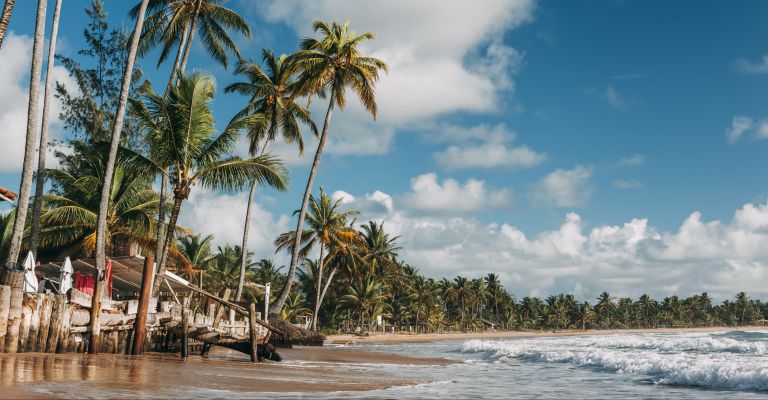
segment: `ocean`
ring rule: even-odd
[[[543,337],[523,339],[450,341],[422,344],[367,344],[351,346],[358,349],[420,357],[437,357],[457,360],[457,364],[439,366],[367,364],[328,366],[337,370],[350,368],[350,373],[385,374],[423,383],[367,392],[338,392],[321,394],[275,393],[265,397],[290,398],[296,397],[325,399],[348,398],[395,399],[467,398],[480,399],[550,398],[619,399],[637,398],[668,399],[737,399],[768,398],[768,332],[737,331],[724,333],[620,334],[581,336]]]

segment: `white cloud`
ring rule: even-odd
[[[472,168],[493,168],[497,167],[526,168],[536,166],[545,160],[546,156],[533,150],[526,146],[511,146],[517,135],[508,130],[502,123],[496,126],[480,125],[470,128],[465,128],[454,126],[442,126],[442,132],[436,134],[433,140],[439,141],[448,140],[459,143],[433,154],[433,157],[443,169],[453,170]]]
[[[507,223],[484,224],[474,218],[464,217],[446,217],[424,214],[412,215],[406,205],[396,201],[393,208],[379,207],[380,212],[365,212],[358,221],[383,220],[388,231],[401,237],[401,258],[431,276],[437,278],[461,275],[476,277],[492,272],[499,274],[505,286],[518,296],[555,294],[569,291],[584,299],[592,300],[604,289],[617,296],[637,296],[646,292],[658,298],[674,294],[685,296],[706,290],[717,299],[729,298],[742,289],[754,296],[768,296],[768,289],[762,284],[768,276],[768,249],[763,245],[768,239],[768,204],[747,204],[737,211],[730,222],[704,221],[700,213],[694,211],[676,231],[662,232],[652,226],[647,219],[637,218],[623,224],[586,227],[578,214],[568,212],[559,228],[530,237],[519,229]],[[356,208],[358,204],[355,200],[346,206]]]
[[[758,62],[754,63],[744,59],[737,59],[734,63],[734,68],[739,72],[746,74],[764,74],[768,73],[768,56],[763,56]]]
[[[335,113],[329,152],[333,154],[384,154],[389,150],[397,128],[406,124],[428,120],[442,114],[459,111],[492,112],[497,109],[500,95],[514,90],[512,77],[520,67],[523,54],[501,42],[503,33],[531,20],[534,7],[534,0],[486,0],[481,8],[471,2],[430,0],[415,2],[405,0],[348,2],[341,0],[304,1],[299,0],[264,0],[257,2],[243,2],[255,12],[264,13],[269,21],[286,23],[302,37],[312,35],[311,24],[315,19],[349,21],[356,30],[376,32],[376,39],[365,44],[365,51],[386,61],[391,69],[377,86],[378,118],[374,125],[356,101],[351,101],[347,111]],[[318,105],[312,109],[315,115],[324,115],[325,109]]]
[[[626,106],[626,101],[622,95],[612,86],[608,86],[602,96],[603,99],[612,107],[616,109],[624,109]]]
[[[531,201],[536,205],[540,205],[562,207],[573,207],[585,205],[590,199],[594,190],[590,180],[594,173],[594,168],[591,166],[577,166],[571,170],[558,169],[547,175],[536,184],[530,195]]]
[[[438,182],[437,173],[427,173],[411,179],[411,192],[399,197],[399,205],[415,213],[442,214],[461,214],[471,212],[477,212],[491,208],[508,206],[511,201],[511,191],[507,189],[494,190],[487,188],[484,181],[470,178],[463,184],[453,179],[445,179],[442,183]]]
[[[754,122],[752,118],[744,116],[736,116],[732,120],[731,125],[726,131],[726,136],[729,143],[734,143],[740,139],[744,133],[752,129],[754,125]]]
[[[621,158],[618,162],[618,166],[640,166],[645,165],[646,161],[645,155],[641,154],[636,154],[629,157]]]
[[[13,32],[9,32],[4,41],[0,54],[0,94],[0,124],[3,128],[3,144],[0,148],[0,172],[17,172],[22,168],[26,138],[28,99],[29,70],[31,61],[32,43],[31,37],[24,35],[18,35]],[[60,139],[63,135],[61,122],[57,118],[62,109],[60,102],[52,97],[49,115],[49,139]],[[53,78],[71,88],[78,87],[62,66],[55,66],[53,72]],[[39,116],[38,121],[42,120],[43,82],[41,82]],[[47,166],[54,166],[56,162],[49,147]],[[38,136],[40,124],[37,128]]]
[[[192,193],[189,199],[183,203],[178,224],[191,229],[195,232],[205,234],[213,234],[215,245],[234,244],[241,245],[247,202],[247,193],[236,194],[232,195],[207,191],[202,188],[196,188]],[[260,204],[256,202],[252,208],[249,235],[249,250],[255,253],[257,258],[265,257],[269,258],[274,257],[274,250],[273,241],[278,234],[291,230],[290,223],[290,217],[286,215],[275,216]]]
[[[641,181],[635,180],[629,180],[621,179],[613,182],[613,186],[620,189],[626,189],[630,190],[635,189],[640,189],[644,188],[644,186]]]

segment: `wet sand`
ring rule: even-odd
[[[547,331],[511,331],[452,333],[428,333],[424,334],[402,333],[375,333],[368,336],[358,336],[350,334],[331,335],[326,338],[325,344],[356,344],[369,343],[373,344],[420,343],[426,343],[449,340],[490,339],[506,339],[565,336],[595,335],[641,333],[689,333],[706,332],[739,331],[747,330],[760,331],[768,331],[768,326],[746,326],[744,327],[714,327],[692,328],[677,328],[602,330],[562,330],[557,332]]]
[[[142,357],[107,355],[92,356],[80,354],[0,354],[0,398],[171,398],[258,397],[266,392],[301,393],[347,391],[365,391],[417,383],[421,381],[407,381],[384,374],[357,373],[355,363],[440,365],[452,362],[440,359],[425,359],[344,349],[312,348],[280,349],[285,361],[280,363],[251,364],[246,355],[225,349],[214,348],[208,360],[193,354],[187,361],[180,361],[178,354],[148,354]]]

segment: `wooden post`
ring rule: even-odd
[[[31,316],[30,329],[27,342],[27,351],[34,352],[36,351],[37,341],[39,331],[42,307],[43,300],[45,296],[44,294],[35,294],[35,301],[33,305],[33,311]]]
[[[181,358],[184,360],[188,358],[188,341],[189,319],[189,313],[187,309],[189,302],[189,297],[185,297],[182,302],[182,321],[181,344]]]
[[[97,274],[94,291],[92,298],[90,322],[90,337],[89,354],[98,354],[101,348],[100,319],[102,298],[104,294],[106,284],[105,280],[106,270],[97,270]]]
[[[55,353],[58,344],[58,340],[62,327],[62,323],[66,306],[66,295],[55,295],[52,309],[50,326],[45,352],[50,353]]]
[[[19,328],[19,337],[18,352],[27,352],[27,344],[31,326],[33,310],[33,305],[36,295],[33,293],[24,293],[23,297],[21,321]]]
[[[18,349],[18,341],[20,324],[22,315],[23,297],[23,291],[21,287],[12,287],[10,291],[10,299],[7,334],[5,340],[5,353],[16,353]],[[5,275],[17,273],[16,271],[7,271]]]
[[[144,269],[142,279],[141,290],[136,317],[134,324],[133,343],[131,354],[135,355],[139,355],[143,354],[143,346],[146,334],[146,324],[148,312],[148,308],[151,295],[151,289],[154,272],[154,261],[151,256],[147,256],[144,261]]]
[[[74,311],[74,305],[69,304],[65,304],[65,306],[58,339],[57,344],[55,351],[57,353],[67,353],[67,345],[70,337],[71,317]]]
[[[37,352],[45,352],[49,330],[54,297],[54,295],[50,293],[46,293],[43,298],[40,315],[40,323],[38,335],[33,347],[32,351]]]
[[[9,311],[10,307],[10,300],[11,286],[0,286],[0,353],[4,352],[4,348],[5,338],[7,332]]]
[[[224,315],[225,309],[223,305],[219,303],[218,309],[217,309],[213,323],[213,328],[218,328],[220,322]],[[225,290],[222,298],[226,301],[230,300],[231,294],[231,290],[227,288]]]
[[[258,362],[258,337],[257,324],[256,305],[253,303],[251,303],[249,309],[249,316],[250,338],[251,351],[250,358],[252,363]]]

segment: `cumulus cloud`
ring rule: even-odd
[[[755,140],[759,140],[768,139],[768,119],[758,120],[759,121],[747,116],[735,116],[731,122],[731,126],[725,130],[725,134],[728,142],[732,144],[744,137],[749,136]]]
[[[484,181],[470,178],[463,184],[451,178],[445,179],[442,183],[438,182],[437,173],[427,173],[411,179],[411,192],[403,195],[399,199],[401,205],[412,212],[417,213],[444,214],[460,214],[485,210],[492,208],[508,206],[511,201],[511,191],[507,189],[496,190],[487,188]]]
[[[621,158],[618,162],[618,166],[640,166],[645,165],[646,161],[645,155],[641,154],[636,154],[629,157]]]
[[[538,165],[546,159],[545,154],[537,152],[526,146],[513,146],[512,142],[516,139],[517,135],[507,129],[505,125],[501,124],[493,126],[483,124],[469,128],[464,128],[456,126],[445,126],[440,129],[444,132],[437,133],[433,139],[439,141],[445,140],[457,143],[433,154],[433,157],[442,168],[449,170],[476,168],[493,168],[497,167],[528,168]]]
[[[737,59],[734,63],[734,68],[739,72],[746,74],[768,74],[768,56],[764,56],[757,62],[751,62],[745,59]]]
[[[0,172],[17,172],[22,168],[26,138],[28,99],[29,70],[31,61],[32,43],[32,38],[25,35],[18,35],[13,32],[9,32],[4,41],[0,54],[0,94],[0,124],[3,128],[3,146],[0,146]],[[49,135],[51,139],[59,139],[63,135],[61,122],[56,118],[62,109],[60,102],[52,97],[50,113]],[[68,75],[65,68],[56,65],[53,71],[53,78],[69,87],[77,87],[75,83]],[[52,150],[49,146],[48,166],[56,165]],[[42,119],[43,88],[41,86],[40,99],[40,116],[38,120]],[[40,124],[37,128],[38,136]]]
[[[394,206],[380,206],[378,212],[367,212],[360,216],[359,221],[371,220],[384,221],[388,232],[401,236],[402,258],[428,275],[437,278],[461,275],[476,277],[492,272],[500,275],[505,286],[518,296],[554,294],[569,291],[583,299],[592,300],[604,289],[618,296],[637,296],[644,293],[659,297],[675,294],[685,296],[706,290],[717,299],[727,298],[744,289],[754,296],[768,295],[768,291],[762,283],[768,276],[768,249],[763,245],[768,239],[768,204],[747,204],[737,211],[730,222],[706,221],[699,212],[692,212],[675,231],[660,231],[643,218],[636,218],[622,224],[587,227],[577,213],[567,213],[558,228],[530,236],[508,223],[483,223],[471,217],[440,216],[408,213],[406,204],[395,201]],[[360,198],[375,202],[366,195],[356,198],[345,206],[357,209]]]
[[[535,205],[539,205],[561,207],[575,207],[585,205],[590,199],[594,191],[594,188],[591,183],[591,179],[594,173],[594,167],[590,166],[580,166],[580,165],[570,170],[558,169],[547,175],[538,182],[530,193],[530,199]]]
[[[311,25],[315,19],[350,21],[355,29],[375,32],[376,39],[365,44],[367,52],[386,61],[390,68],[389,74],[383,77],[377,87],[379,110],[377,121],[374,125],[356,101],[351,101],[347,111],[334,115],[334,131],[328,151],[333,154],[383,154],[389,150],[397,128],[409,123],[428,120],[442,114],[456,111],[494,112],[499,103],[499,96],[514,89],[513,76],[521,65],[523,53],[502,43],[503,33],[532,20],[534,0],[495,0],[484,2],[481,8],[469,2],[430,0],[416,2],[397,0],[384,2],[368,1],[349,2],[338,0],[304,1],[300,0],[263,0],[243,3],[273,22],[284,22],[300,36],[312,36]],[[314,113],[324,113],[324,109],[318,106]]]
[[[247,202],[247,194],[239,194],[231,195],[209,191],[202,188],[197,188],[192,193],[189,199],[183,203],[178,224],[204,234],[214,234],[214,245],[234,244],[241,245]],[[286,215],[274,215],[268,211],[259,203],[255,203],[252,209],[249,236],[249,251],[255,252],[256,258],[269,257],[274,257],[274,250],[273,241],[278,234],[290,230],[290,217]]]

